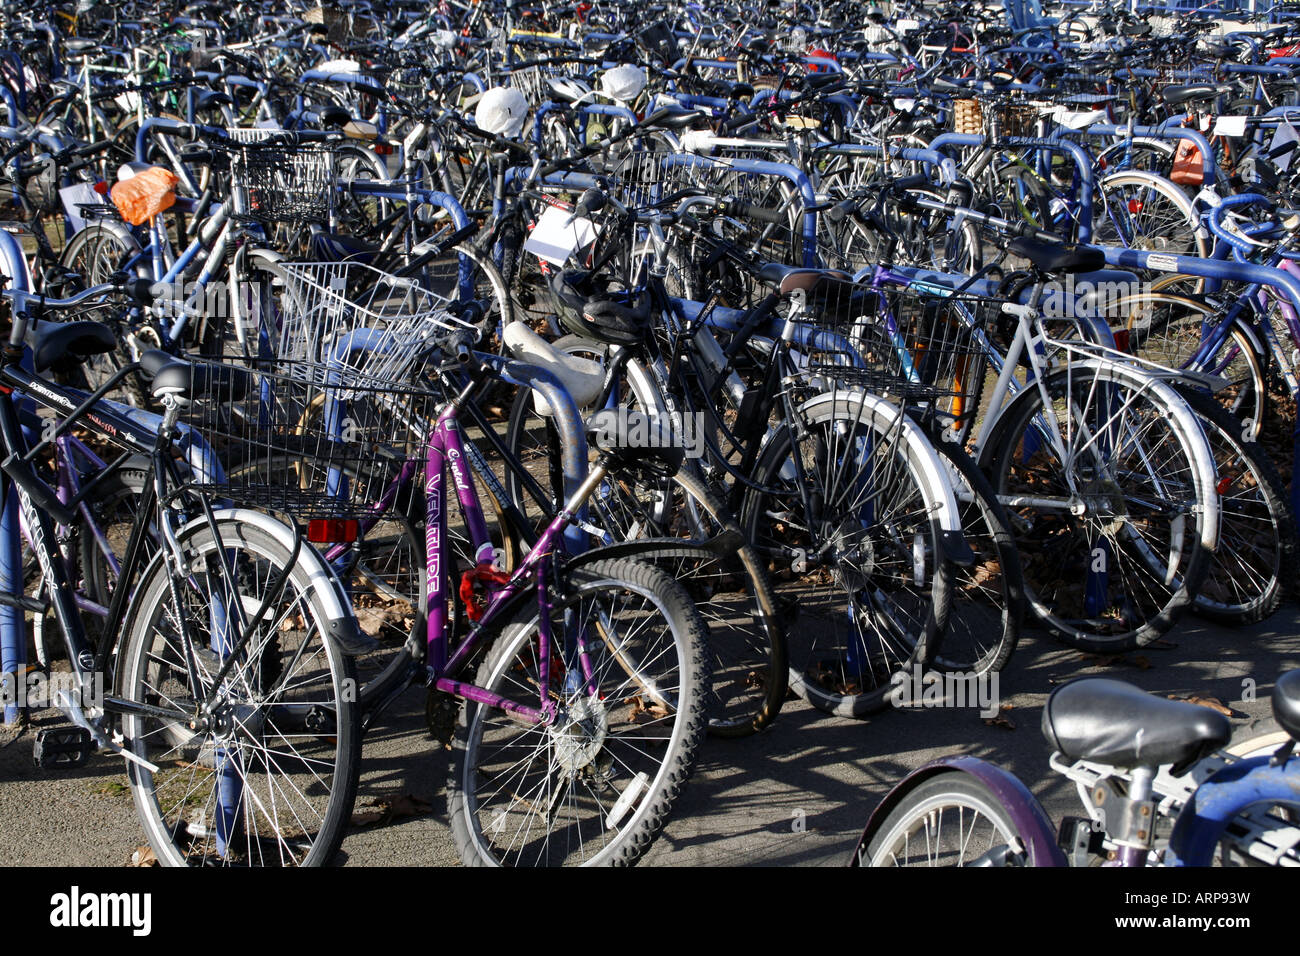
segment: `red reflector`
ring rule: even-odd
[[[1216,486],[1216,490],[1219,495],[1225,495],[1232,485],[1233,480],[1230,476],[1220,479]]]
[[[92,188],[98,195],[107,195],[109,192],[109,186],[107,182],[103,181],[99,181],[94,184]]]
[[[312,519],[308,525],[308,540],[314,543],[350,543],[356,541],[359,535],[359,522],[354,519]]]
[[[373,150],[377,155],[386,156],[392,154],[394,150],[393,147],[389,144],[376,141],[372,144]]]
[[[1124,330],[1113,330],[1114,337],[1117,350],[1126,353],[1130,351],[1130,332],[1126,329]]]
[[[1136,214],[1141,212],[1143,207],[1143,201],[1136,199],[1130,199],[1127,204],[1128,210],[1131,214]]]
[[[1108,166],[1108,160],[1103,156],[1098,158],[1098,165],[1101,170],[1105,170]]]

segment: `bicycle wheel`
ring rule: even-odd
[[[1079,360],[1016,396],[980,458],[1006,511],[1021,555],[1028,602],[1040,625],[1060,639],[1083,650],[1110,654],[1144,645],[1167,632],[1191,602],[1207,568],[1210,554],[1201,546],[1204,499],[1213,494],[1202,435],[1187,432],[1187,412],[1176,410],[1177,396],[1160,383],[1123,366]]]
[[[946,460],[959,508],[964,537],[976,557],[971,567],[955,567],[946,627],[927,663],[938,670],[974,676],[1002,670],[1016,648],[1025,612],[1024,582],[1019,555],[1009,529],[1009,520],[987,479],[956,441],[933,440],[934,449]]]
[[[630,865],[643,855],[664,825],[681,788],[692,771],[705,723],[705,691],[709,677],[702,624],[688,596],[662,571],[634,560],[600,561],[573,570],[558,582],[550,617],[553,636],[566,635],[565,621],[591,627],[585,640],[592,673],[584,681],[575,640],[554,641],[546,705],[555,709],[555,718],[543,723],[528,723],[487,705],[466,701],[461,711],[447,795],[453,835],[463,861],[470,865]],[[540,682],[538,612],[531,608],[505,627],[479,671],[475,684],[518,703],[537,706]]]
[[[78,552],[83,590],[89,599],[105,607],[109,604],[117,576],[116,564],[124,557],[138,508],[138,502],[147,482],[151,480],[147,462],[134,460],[127,463],[113,475],[104,479],[88,498],[87,503],[94,526],[87,526],[83,520],[78,529]],[[103,620],[99,615],[82,612],[89,638],[95,645],[102,638]],[[152,539],[145,544],[152,551]]]
[[[859,718],[889,706],[895,675],[921,665],[946,626],[953,572],[946,558],[937,517],[946,507],[935,482],[943,482],[941,466],[916,426],[887,403],[854,393],[838,393],[805,403],[797,423],[773,434],[755,469],[755,484],[746,494],[739,523],[747,538],[770,563],[777,598],[797,610],[797,617],[786,625],[791,688],[819,710]]]
[[[1220,511],[1219,544],[1195,598],[1194,609],[1199,615],[1226,625],[1256,624],[1270,616],[1294,587],[1296,578],[1297,530],[1286,489],[1271,460],[1258,444],[1243,437],[1243,425],[1206,394],[1181,386],[1179,393],[1196,414],[1214,453],[1219,477]]]
[[[1222,309],[1201,297],[1169,292],[1142,292],[1125,296],[1105,305],[1108,319],[1117,337],[1117,344],[1134,355],[1167,367],[1206,373],[1223,380],[1223,385],[1215,391],[1217,400],[1234,415],[1249,425],[1249,435],[1253,439],[1258,435],[1268,411],[1267,357],[1261,353],[1254,336],[1238,321],[1232,324],[1215,354],[1198,361],[1194,360],[1207,333],[1222,323]]]
[[[178,716],[123,716],[126,746],[136,755],[158,766],[157,772],[129,761],[128,779],[137,810],[158,860],[166,865],[324,865],[338,850],[352,807],[358,780],[360,748],[355,668],[330,637],[346,609],[340,592],[322,593],[324,566],[309,548],[291,565],[290,532],[254,512],[219,511],[214,528],[200,519],[178,532],[178,542],[190,576],[178,581],[160,552],[142,576],[127,617],[118,688],[122,699]],[[227,653],[255,620],[252,636],[223,679],[218,694],[207,693]],[[203,687],[196,687],[186,666],[186,630],[193,641],[195,668]],[[199,704],[214,697],[219,701],[208,716],[198,714]],[[285,583],[277,593],[272,586],[281,577]],[[238,607],[242,623],[228,615]]]
[[[967,774],[948,772],[925,780],[909,791],[889,813],[859,857],[859,865],[876,867],[997,865],[1004,866],[1024,865],[1025,841],[1011,814],[996,794],[982,782]]]
[[[655,479],[615,474],[596,491],[589,505],[590,522],[606,530],[606,543],[652,539],[649,549],[634,556],[667,572],[690,595],[706,624],[712,681],[709,687],[709,733],[719,736],[741,737],[763,729],[777,717],[788,688],[788,659],[776,601],[759,553],[745,541],[737,523],[702,480],[684,469],[671,479]],[[692,546],[706,544],[722,548],[718,551]],[[726,535],[733,536],[735,542],[721,547]],[[671,547],[672,540],[680,540],[683,547]]]
[[[1092,241],[1097,244],[1170,254],[1203,257],[1210,255],[1210,241],[1190,200],[1178,186],[1154,173],[1138,171],[1116,173],[1102,178],[1098,184]]]
[[[108,282],[110,276],[124,269],[126,262],[141,251],[139,245],[124,227],[92,222],[74,235],[60,256],[60,266],[77,275],[86,288]],[[122,307],[107,306],[82,313],[81,318],[103,322],[113,329],[118,339],[118,347],[114,351],[89,357],[80,364],[88,389],[95,390],[135,359],[124,339]],[[126,377],[108,397],[138,407],[148,407],[148,393],[137,373]]]

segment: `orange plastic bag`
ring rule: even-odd
[[[1187,186],[1202,185],[1204,176],[1204,162],[1202,153],[1198,146],[1190,140],[1182,139],[1178,144],[1175,154],[1170,179],[1177,184]]]
[[[170,171],[160,167],[154,166],[116,184],[111,191],[111,198],[125,221],[133,225],[143,225],[156,215],[172,206],[175,201],[174,188],[179,178]]]

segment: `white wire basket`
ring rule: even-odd
[[[346,380],[348,374],[398,385],[408,382],[432,349],[453,331],[474,329],[447,309],[452,300],[424,288],[413,279],[397,277],[359,262],[339,263],[279,263],[276,268],[279,278],[275,309],[259,317],[256,336],[247,337],[245,347],[252,358],[280,362],[294,377],[328,375],[332,381]]]

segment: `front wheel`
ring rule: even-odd
[[[556,587],[558,599],[549,612],[551,638],[545,702],[538,700],[542,674],[538,610],[532,606],[504,628],[474,682],[494,694],[526,706],[547,708],[553,715],[537,724],[500,709],[467,700],[462,709],[455,744],[461,759],[454,761],[447,789],[453,836],[465,864],[519,866],[632,865],[646,852],[666,821],[683,784],[690,775],[706,724],[705,693],[709,679],[703,626],[687,595],[665,572],[633,560],[598,561],[570,572]]]
[[[1022,561],[1029,608],[1050,633],[1074,647],[1094,653],[1118,653],[1144,645],[1167,632],[1192,601],[1208,567],[1210,553],[1203,545],[1205,524],[1217,510],[1211,450],[1185,403],[1167,385],[1117,366],[1077,362],[1023,391],[1005,410],[980,459],[1007,513]]]
[[[141,709],[122,718],[127,749],[159,769],[127,763],[130,789],[153,851],[163,865],[319,866],[329,862],[339,848],[358,784],[360,745],[355,668],[330,637],[346,610],[339,591],[321,586],[328,573],[306,544],[294,563],[287,535],[275,534],[264,516],[230,510],[218,514],[213,525],[198,520],[177,534],[189,576],[176,578],[164,552],[156,554],[132,598],[118,683],[120,697]],[[217,693],[210,689],[233,656]],[[200,718],[201,702],[214,703]],[[194,670],[186,664],[192,647]]]
[[[889,813],[858,859],[859,865],[877,867],[926,866],[1026,866],[1026,842],[1007,808],[990,788],[975,777],[963,773],[947,772],[923,781],[905,795]]]

